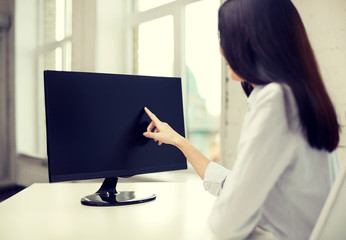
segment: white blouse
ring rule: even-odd
[[[209,219],[210,228],[216,236],[227,239],[245,239],[258,226],[274,234],[279,239],[308,239],[325,201],[331,186],[329,177],[328,152],[314,149],[310,147],[302,132],[297,107],[291,91],[287,88],[286,95],[283,87],[276,83],[272,83],[267,85],[255,87],[248,100],[248,109],[243,124],[238,149],[238,156],[231,172],[213,161],[208,165],[205,173],[204,184],[205,189],[217,197]]]

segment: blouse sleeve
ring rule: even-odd
[[[244,121],[241,135],[238,147],[238,155],[231,174],[228,174],[224,181],[222,189],[211,190],[215,193],[220,192],[213,207],[209,220],[209,225],[216,236],[229,239],[243,239],[250,235],[257,225],[261,216],[261,208],[268,194],[292,159],[294,158],[295,144],[294,134],[289,129],[285,109],[285,104],[283,90],[279,84],[269,84],[256,94],[256,100],[250,107]]]
[[[227,176],[231,171],[218,164],[214,162],[210,162],[207,167],[206,170],[203,184],[205,189],[206,190],[215,196],[218,196],[222,188]]]

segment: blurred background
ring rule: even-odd
[[[59,70],[182,77],[185,118],[187,138],[201,151],[212,160],[231,169],[235,159],[241,124],[246,110],[246,99],[239,84],[229,79],[228,67],[220,55],[217,32],[217,11],[222,1],[216,0],[0,0],[0,190],[20,186],[24,187],[36,182],[48,182],[43,84],[43,70]],[[346,42],[346,0],[293,0],[303,20],[320,66],[320,70],[337,111],[340,124],[344,127],[346,120]],[[140,179],[156,181],[184,181],[197,178],[194,171],[190,166],[188,171],[169,173],[152,174]],[[340,161],[345,158],[346,137],[343,131],[338,152]]]

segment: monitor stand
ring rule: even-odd
[[[114,178],[105,178],[103,183],[99,190],[95,193],[91,195],[86,196],[81,199],[81,203],[84,205],[93,206],[116,206],[134,204],[146,202],[154,200],[156,198],[155,194],[151,194],[143,195],[133,191],[121,192],[117,192],[116,187],[118,180],[117,176]]]

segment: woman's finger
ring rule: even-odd
[[[159,130],[156,128],[155,127],[154,133],[159,133]],[[160,145],[160,141],[159,140],[159,145]],[[157,141],[158,141],[158,140],[154,140]],[[157,136],[157,135],[156,134],[156,136]]]
[[[147,130],[148,132],[152,132],[152,130],[156,127],[154,122],[153,121],[148,125]]]
[[[157,136],[155,134],[157,133],[149,132],[144,132],[143,135],[148,138],[154,139],[156,142],[155,138]]]
[[[157,118],[155,114],[153,114],[146,106],[144,109],[149,117],[154,123],[157,127],[158,125],[161,121]]]

